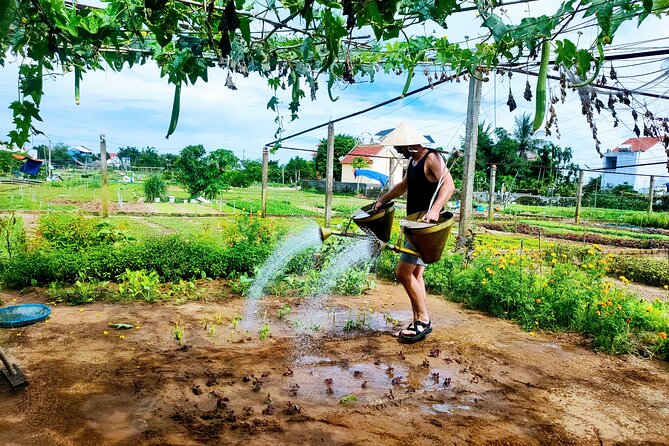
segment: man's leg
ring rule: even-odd
[[[399,261],[396,273],[397,278],[404,287],[411,302],[413,316],[413,320],[419,320],[427,324],[430,320],[426,305],[425,298],[426,294],[422,274],[425,267],[415,264],[403,262]],[[410,329],[401,331],[395,334],[403,333],[407,335],[413,335],[417,333]]]

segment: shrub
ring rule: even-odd
[[[162,201],[166,201],[167,190],[167,186],[162,176],[160,175],[153,175],[144,181],[143,187],[144,191],[145,202],[154,202],[156,198],[160,199]]]
[[[124,232],[117,229],[114,225],[99,218],[92,218],[81,215],[59,214],[51,213],[40,218],[39,222],[38,233],[47,243],[51,247],[58,249],[71,249],[80,250],[99,245],[110,245],[116,242],[125,240],[128,236]]]
[[[642,258],[627,256],[617,256],[612,261],[610,267],[610,271],[613,276],[617,277],[621,275],[632,281],[653,286],[660,286],[669,285],[669,266],[667,260],[661,260],[644,257]]]

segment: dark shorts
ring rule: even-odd
[[[426,267],[426,263],[419,257],[413,256],[405,253],[401,253],[400,257],[399,262],[404,263],[416,265]],[[404,239],[403,246],[410,249],[415,250],[415,248],[408,240]]]

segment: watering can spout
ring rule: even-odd
[[[328,238],[333,234],[333,231],[331,229],[323,227],[320,227],[320,233],[321,241],[325,241]]]

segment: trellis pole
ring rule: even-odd
[[[269,151],[269,147],[265,146],[262,153],[262,178],[261,201],[261,212],[263,217],[265,217],[267,213],[266,208],[267,195],[268,187],[268,171]]]
[[[330,227],[332,208],[332,202],[334,175],[333,171],[334,167],[334,125],[331,121],[328,125],[327,151],[326,172],[326,183],[325,206],[325,226]]]
[[[459,234],[460,240],[464,240],[470,225],[472,210],[474,180],[479,118],[479,112],[481,99],[482,81],[476,77],[470,76],[465,138],[463,176],[461,195],[461,201],[459,219]]]
[[[490,178],[489,198],[488,203],[488,219],[491,223],[493,219],[494,192],[495,193],[496,172],[497,168],[495,164],[491,165]]]
[[[655,183],[655,176],[651,175],[650,177],[649,192],[649,208],[648,212],[649,214],[653,212],[654,191]]]
[[[109,214],[108,192],[107,183],[107,165],[106,142],[106,138],[104,134],[100,134],[100,157],[101,179],[101,190],[102,212],[102,217],[107,218]]]
[[[575,223],[578,224],[580,223],[581,211],[581,207],[583,187],[583,183],[584,171],[580,169],[579,174],[577,187],[576,200]]]

